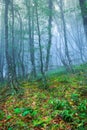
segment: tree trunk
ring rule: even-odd
[[[0,46],[0,81],[3,82],[4,78],[3,74],[4,70],[4,34],[3,36],[4,32],[4,28],[3,30],[4,26],[3,15],[4,15],[3,10],[2,8],[1,13],[2,18],[1,21],[1,30],[0,35],[1,33]]]
[[[14,3],[13,2],[15,1],[12,0],[12,69],[13,73],[12,71],[13,76],[13,80],[15,80],[16,76],[16,70],[15,57],[15,51],[14,38],[14,6],[13,8]]]
[[[12,59],[9,53],[9,47],[8,34],[8,13],[9,5],[10,1],[9,0],[5,0],[5,51],[7,64],[8,76],[8,86],[12,88],[13,90],[18,91],[18,90],[17,86],[18,88],[16,80],[14,78],[13,70],[12,66],[13,68],[12,63]]]
[[[41,37],[39,24],[38,12],[37,7],[37,2],[35,6],[36,6],[36,18],[37,24],[38,36],[39,46],[40,58],[40,65],[41,63],[40,67],[42,67],[40,69],[42,74],[44,74],[43,65],[43,59],[42,52],[41,41]]]
[[[80,5],[81,9],[82,16],[83,20],[84,29],[85,31],[86,37],[87,39],[87,0],[79,0]]]
[[[52,7],[53,5],[52,0],[48,0],[49,8],[48,6],[49,10],[49,14],[48,25],[48,38],[49,36],[47,49],[46,63],[46,72],[48,69],[50,56],[50,52],[52,41],[52,31],[51,33],[52,25]]]
[[[29,42],[30,54],[31,68],[32,77],[36,77],[36,72],[35,61],[35,57],[34,44],[34,7],[32,7],[31,3],[32,5],[31,1],[29,1],[29,5],[28,7],[26,2],[26,4],[27,10],[28,8],[28,21],[29,35]]]
[[[65,49],[65,55],[68,61],[68,68],[71,72],[72,71],[71,58],[70,58],[68,46],[67,39],[66,25],[65,20],[63,8],[63,0],[60,0],[59,6],[60,8],[61,17],[63,25],[63,31],[64,35]],[[66,60],[66,59],[65,58],[65,60]]]
[[[25,77],[25,73],[24,60],[24,47],[23,34],[23,27],[22,20],[21,16],[19,12],[17,12],[19,17],[20,29],[20,41],[19,45],[20,43],[19,48],[19,54],[18,52],[19,61],[20,65],[19,63],[19,75],[23,77]]]
[[[36,16],[37,27],[38,35],[39,48],[40,56],[40,68],[42,76],[42,80],[43,88],[47,88],[48,84],[47,86],[47,80],[44,72],[43,59],[42,51],[41,42],[41,36],[39,24],[39,19],[37,6],[37,2],[35,2]]]

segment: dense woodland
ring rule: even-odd
[[[87,66],[87,0],[0,0],[0,90],[1,88],[0,97],[0,130],[87,130]]]

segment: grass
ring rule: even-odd
[[[25,81],[21,82],[24,93],[21,95],[14,95],[8,96],[5,100],[0,103],[0,130],[87,130],[87,81],[86,72],[83,66],[79,66],[81,67],[78,69],[77,73],[71,74],[64,74],[58,75],[58,73],[53,73],[48,76],[49,89],[42,89],[38,87],[42,83],[39,81],[29,82]]]

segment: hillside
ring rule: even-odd
[[[21,82],[21,87],[23,90],[21,94],[14,95],[10,95],[5,98],[1,101],[0,102],[0,130],[87,130],[87,75],[84,71],[80,71],[74,74],[62,74],[60,75],[56,73],[57,74],[51,74],[51,76],[48,76],[48,80],[49,88],[45,89],[41,86],[43,84],[38,80],[32,82],[29,82],[25,81]]]

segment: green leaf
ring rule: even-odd
[[[5,114],[1,109],[0,111],[0,120],[2,120],[4,118]]]
[[[8,130],[13,130],[13,128],[9,127]]]
[[[31,112],[27,110],[23,112],[22,115],[23,116],[25,116],[29,114]]]
[[[9,115],[5,118],[8,120],[12,118],[12,117],[13,116]]]
[[[19,108],[15,108],[14,111],[15,114],[20,114],[21,113],[21,109]]]

